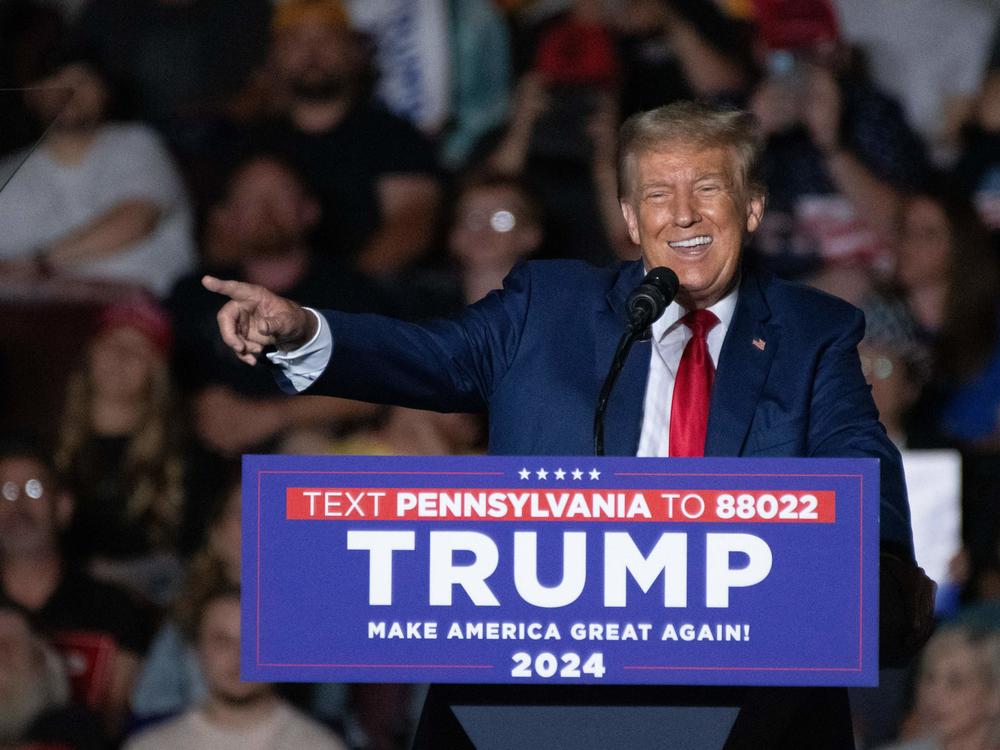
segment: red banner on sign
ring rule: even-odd
[[[836,521],[836,493],[832,491],[804,491],[632,490],[582,489],[578,490],[500,489],[318,487],[314,488],[287,488],[286,493],[286,518],[290,520],[415,521],[520,521],[697,522],[832,523]]]

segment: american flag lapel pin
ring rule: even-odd
[[[762,338],[756,337],[752,341],[752,345],[760,351],[764,351],[766,346],[766,342]]]

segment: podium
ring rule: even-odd
[[[871,459],[667,459],[570,457],[442,457],[428,458],[248,456],[244,458],[242,677],[251,680],[432,683],[414,744],[419,748],[591,747],[682,748],[850,747],[852,743],[845,687],[878,684],[878,462]]]

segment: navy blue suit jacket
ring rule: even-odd
[[[626,298],[644,274],[640,261],[599,269],[578,261],[537,261],[520,264],[505,281],[504,288],[470,307],[457,319],[414,324],[377,316],[323,312],[333,332],[334,350],[329,366],[308,392],[443,411],[489,411],[491,453],[516,455],[591,455],[595,403],[626,321]],[[886,436],[862,373],[856,347],[864,331],[863,313],[845,302],[816,290],[744,271],[737,306],[722,348],[711,401],[706,447],[708,456],[871,457],[881,459],[881,537],[912,555],[909,513],[899,453]],[[636,343],[628,357],[605,414],[607,454],[636,455],[651,353],[649,340]]]

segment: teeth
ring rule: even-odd
[[[686,240],[667,243],[674,248],[690,248],[711,243],[711,237],[705,236],[699,236]]]

